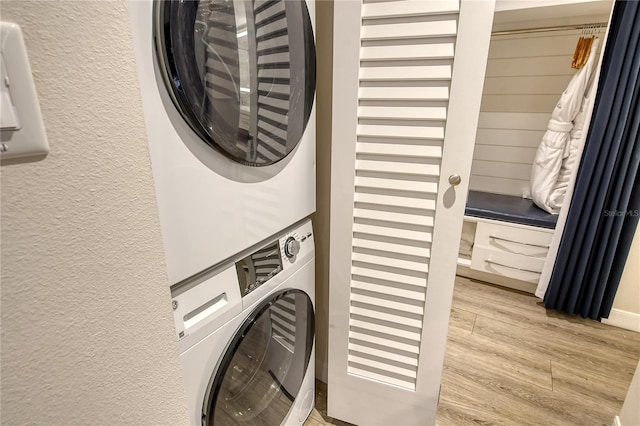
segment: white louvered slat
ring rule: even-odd
[[[409,314],[422,315],[422,304],[416,304],[413,299],[399,300],[400,298],[394,295],[390,295],[381,293],[374,293],[370,292],[366,294],[362,294],[354,292],[352,296],[352,302],[359,302],[365,304],[373,305],[375,307],[386,309],[394,309],[400,312],[405,312]],[[366,311],[359,311],[362,315],[370,317],[374,319],[378,319],[379,308]],[[417,333],[419,331],[411,327],[407,324],[404,324],[409,334],[397,335],[406,338],[411,338],[415,336],[413,333]]]
[[[376,255],[372,255],[355,252],[352,255],[352,260],[376,265],[380,265],[412,271],[419,272],[428,272],[428,266],[424,263],[393,258]]]
[[[449,90],[447,86],[423,87],[395,87],[361,87],[359,90],[359,99],[364,100],[441,100],[448,100]]]
[[[401,326],[409,326],[419,328],[421,327],[422,320],[421,316],[417,315],[411,316],[394,314],[387,312],[378,311],[367,308],[363,308],[355,306],[351,306],[350,310],[352,314],[362,316],[369,316],[375,313],[375,319],[381,320],[397,324]]]
[[[409,224],[427,226],[433,226],[433,217],[414,214],[409,214],[392,212],[381,210],[374,210],[359,208],[354,209],[354,214],[359,218],[364,218],[376,220],[381,220],[403,224]]]
[[[430,176],[439,176],[440,168],[438,164],[411,163],[407,162],[379,161],[363,160],[356,160],[356,167],[358,170],[369,171],[375,171],[391,173],[412,174]]]
[[[384,236],[401,238],[418,241],[431,242],[431,235],[430,231],[422,231],[394,228],[387,226],[383,226],[369,225],[356,222],[353,226],[353,231],[356,232]]]
[[[361,43],[356,138],[352,251],[348,357],[348,371],[370,379],[414,390],[417,376],[417,357],[421,339],[432,236],[450,90],[457,21],[458,1],[405,1],[364,3],[362,11]]]
[[[410,139],[444,139],[444,125],[435,125],[431,127],[425,126],[410,126],[374,125],[358,125],[357,132],[358,136],[391,137],[396,137]]]
[[[350,348],[351,350],[363,353],[367,353],[374,356],[381,358],[386,358],[392,361],[399,362],[404,364],[417,366],[417,357],[400,354],[396,351],[397,352],[389,352],[375,348],[370,345],[355,343],[351,343]]]
[[[384,333],[392,335],[398,337],[415,341],[419,341],[420,337],[420,334],[418,330],[408,329],[375,323],[352,318],[351,323],[352,326],[361,328],[367,330],[371,331]]]
[[[435,199],[412,197],[405,197],[388,195],[374,194],[363,192],[356,192],[354,195],[354,201],[362,203],[376,204],[388,206],[398,206],[412,208],[433,210],[435,207]],[[397,234],[389,235],[390,236],[397,236],[400,238],[408,238]]]
[[[369,358],[370,357],[357,356],[350,353],[348,360],[349,360],[349,363],[354,363],[365,366],[370,367],[377,370],[383,370],[383,371],[407,377],[409,380],[411,377],[412,369],[404,368],[399,366],[395,363],[385,363]]]
[[[404,289],[385,284],[377,284],[366,282],[359,280],[358,275],[354,275],[352,282],[353,288],[369,291],[382,292],[393,292],[393,296],[404,297],[411,300],[424,301],[424,287],[415,287],[418,291]]]
[[[425,59],[436,59],[453,58],[454,50],[454,44],[453,39],[448,42],[421,44],[378,46],[370,46],[362,47],[360,59],[363,60],[379,60],[377,61],[408,59],[406,60]]]
[[[359,77],[360,81],[376,80],[402,81],[406,80],[419,81],[450,79],[452,70],[452,62],[445,65],[411,66],[369,66],[365,63],[361,69]]]
[[[426,278],[422,273],[418,274],[406,274],[399,272],[393,272],[377,269],[372,269],[371,267],[355,265],[352,268],[352,274],[376,279],[401,283],[417,287],[426,288]],[[424,300],[424,294],[415,296],[413,300]],[[394,289],[389,291],[395,291]]]
[[[446,120],[446,106],[418,107],[395,107],[361,106],[358,110],[358,115],[360,118],[373,119],[386,119],[415,120]]]
[[[395,253],[402,251],[406,254],[414,256],[429,257],[430,253],[430,249],[425,247],[407,246],[408,245],[390,243],[377,241],[363,238],[358,238],[354,237],[353,242],[353,247],[365,248],[390,252]]]
[[[403,32],[398,32],[396,23],[372,25],[363,26],[361,37],[362,40],[388,40],[412,38],[417,38],[451,36],[456,35],[457,23],[454,18],[449,20],[443,20],[425,23],[426,22],[415,22],[403,24]]]
[[[365,370],[349,365],[348,369],[348,373],[364,377],[370,379],[377,380],[397,386],[411,389],[415,388],[415,380],[406,379],[408,380],[402,380],[384,375],[371,371]]]
[[[437,194],[437,183],[433,182],[417,181],[394,179],[371,178],[367,177],[361,177],[357,176],[355,179],[355,187],[365,187],[387,189],[399,191],[413,191],[432,194]]]
[[[400,16],[404,17],[408,16],[423,15],[448,14],[459,12],[459,0],[431,0],[428,2],[421,0],[400,0],[402,1],[384,2],[379,2],[365,3],[362,8],[362,14],[363,18],[387,18]]]
[[[418,144],[386,143],[376,143],[358,142],[356,146],[356,153],[361,154],[371,154],[410,157],[442,158],[442,145],[440,144],[431,145],[425,144],[416,145]]]
[[[381,337],[378,333],[374,334],[370,334],[366,330],[355,328],[351,328],[349,334],[350,339],[355,339],[374,344],[400,350],[411,353],[418,354],[419,352],[419,342],[405,342],[394,339],[395,335],[390,335],[389,338]]]

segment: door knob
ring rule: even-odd
[[[461,178],[460,176],[456,174],[451,174],[453,175],[450,175],[448,180],[449,182],[452,186],[456,186],[460,184],[462,179]]]

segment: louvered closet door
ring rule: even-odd
[[[336,1],[334,8],[334,46],[330,284],[330,312],[328,386],[328,415],[359,425],[433,425],[435,418],[457,257],[494,9],[493,1],[378,1],[369,1]],[[463,179],[457,187],[449,184],[449,176],[457,174]]]

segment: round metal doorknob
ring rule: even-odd
[[[455,174],[451,175],[450,175],[448,180],[451,185],[456,186],[460,184],[462,179],[461,178],[459,175]]]

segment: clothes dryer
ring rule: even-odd
[[[135,1],[129,3],[133,36],[170,284],[182,281],[277,233],[315,211],[315,81],[314,4],[303,0],[259,0]]]
[[[192,282],[186,282],[172,288],[174,315],[179,342],[191,424],[223,426],[248,425],[302,425],[313,408],[315,376],[314,344],[314,242],[310,221],[306,221],[267,243],[251,250]]]

